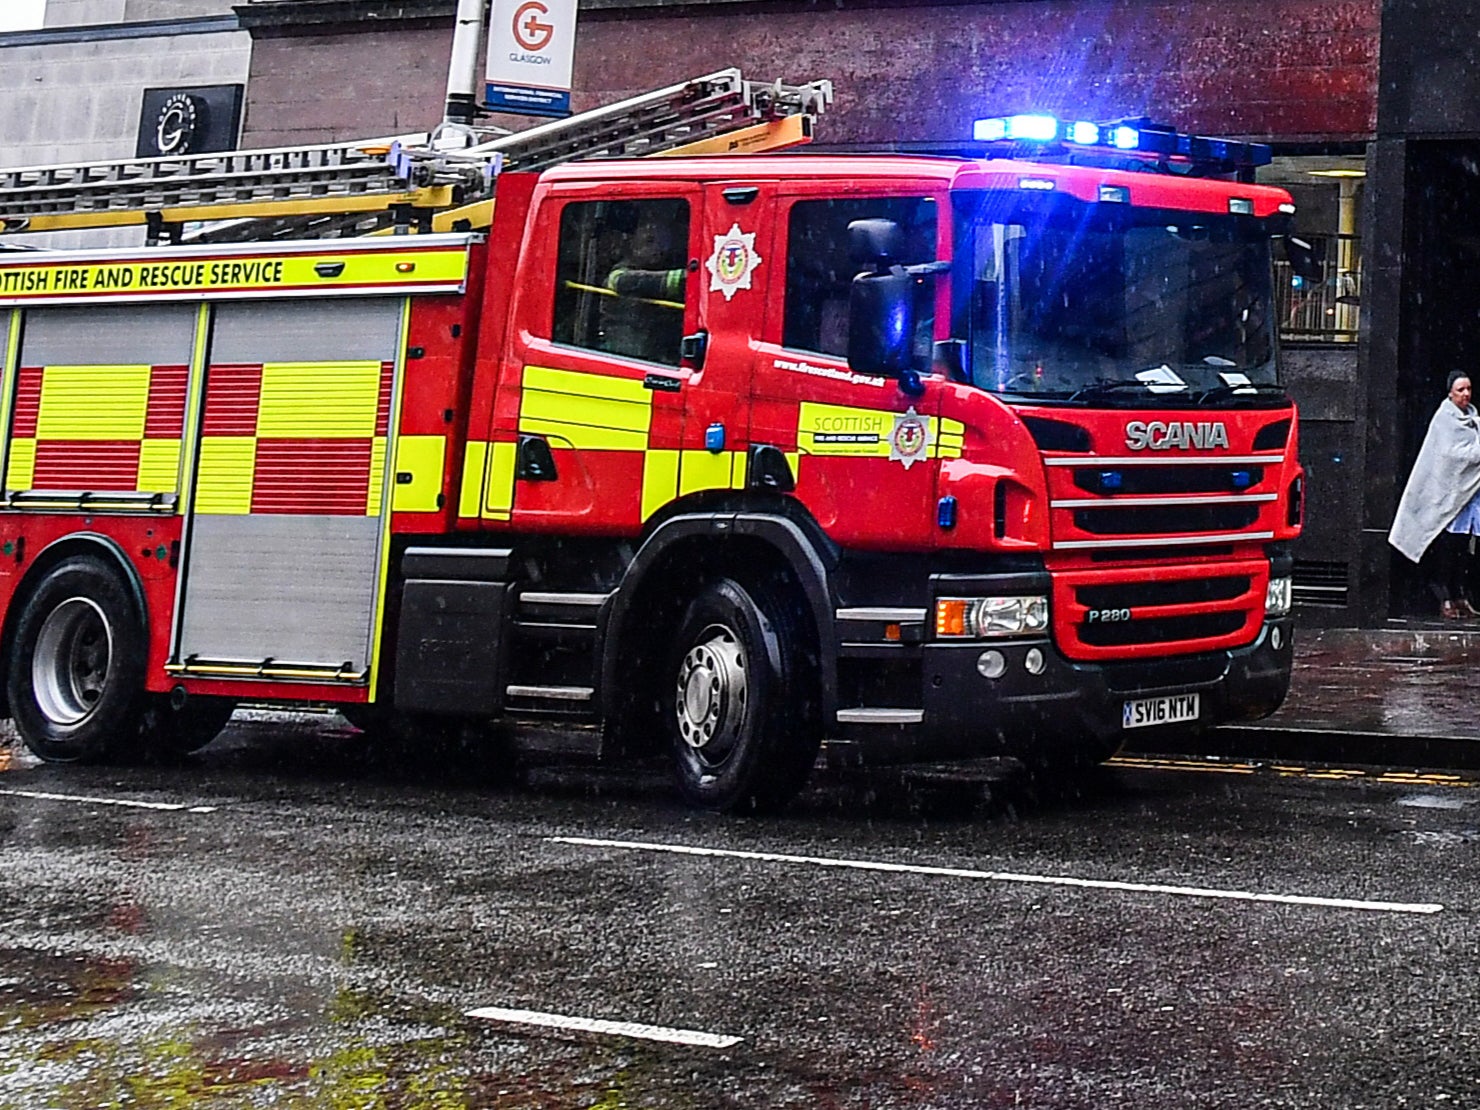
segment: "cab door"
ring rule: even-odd
[[[751,396],[768,294],[778,269],[773,258],[774,230],[772,185],[734,180],[705,185],[701,259],[696,276],[701,289],[698,342],[690,347],[699,357],[688,381],[677,494],[682,497],[713,490],[745,489],[751,433]]]
[[[491,483],[511,482],[512,525],[520,530],[549,531],[578,527],[590,533],[636,534],[645,519],[673,497],[677,484],[686,395],[695,370],[682,360],[683,337],[697,331],[701,194],[692,183],[635,182],[625,185],[556,185],[536,199],[538,209],[524,255],[527,263],[514,308],[514,327],[495,401],[493,440],[516,443],[507,475],[492,474]]]

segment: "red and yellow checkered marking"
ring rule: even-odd
[[[216,365],[209,368],[195,504],[197,512],[221,514],[288,514],[380,516],[394,377],[393,362],[352,361],[250,365]]]
[[[178,493],[182,434],[189,378],[187,366],[76,366],[22,367],[17,376],[6,487],[11,490]]]

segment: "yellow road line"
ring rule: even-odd
[[[1451,772],[1426,772],[1263,763],[1251,761],[1227,761],[1142,757],[1121,755],[1108,761],[1108,765],[1132,769],[1248,775],[1264,773],[1276,776],[1336,781],[1365,781],[1388,784],[1470,788],[1480,787],[1480,776],[1470,777]]]

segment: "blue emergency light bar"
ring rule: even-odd
[[[1028,150],[1044,154],[1085,151],[1174,158],[1228,173],[1269,164],[1273,155],[1269,145],[1189,135],[1143,118],[1104,123],[1081,121],[1061,121],[1051,115],[1021,114],[979,119],[974,122],[973,137],[978,142],[1011,147],[1014,154]]]

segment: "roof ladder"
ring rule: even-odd
[[[430,214],[491,197],[498,172],[540,169],[571,159],[776,148],[809,139],[811,119],[826,109],[833,93],[828,80],[799,85],[745,81],[738,69],[727,69],[456,151],[436,150],[424,137],[182,156],[0,169],[0,234],[146,225],[151,239],[181,239],[181,225],[207,223],[190,237],[195,241],[237,241],[366,233],[399,222],[426,225]],[[761,132],[747,139],[746,128]]]

